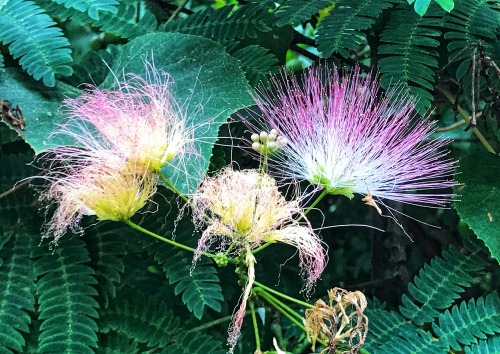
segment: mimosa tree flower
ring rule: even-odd
[[[156,190],[157,175],[143,172],[142,167],[137,168],[106,151],[87,151],[72,147],[60,147],[52,150],[55,155],[54,161],[69,162],[69,165],[51,169],[44,178],[48,180],[50,185],[40,198],[58,205],[52,218],[45,227],[44,237],[51,237],[55,243],[70,228],[78,231],[78,225],[83,215],[96,215],[99,220],[125,221],[129,219],[144,206]]]
[[[424,206],[439,207],[451,201],[455,195],[441,191],[456,184],[452,179],[455,162],[445,156],[449,153],[442,149],[449,141],[445,139],[430,139],[435,125],[426,118],[419,118],[414,113],[414,102],[399,88],[388,91],[383,97],[379,97],[380,88],[377,82],[369,77],[363,77],[358,68],[340,77],[336,69],[318,69],[307,69],[300,81],[292,75],[284,74],[273,79],[269,88],[259,88],[260,97],[254,97],[261,114],[258,121],[269,130],[274,142],[281,140],[286,143],[278,144],[282,154],[269,154],[270,164],[276,174],[282,177],[308,181],[331,194],[339,194],[351,198],[356,194],[366,195],[364,199],[368,204],[376,206],[373,198],[380,198]],[[252,139],[254,150],[260,153],[263,149],[258,138],[262,136],[253,134]],[[259,138],[268,145],[267,139]]]
[[[96,139],[103,145],[108,147],[128,159],[138,166],[143,165],[148,171],[157,171],[185,149],[193,139],[193,133],[194,129],[187,124],[185,109],[178,104],[171,94],[173,79],[167,74],[156,69],[152,63],[145,62],[146,72],[146,78],[133,74],[126,74],[121,82],[117,80],[114,90],[104,90],[90,86],[89,91],[74,99],[67,99],[64,103],[71,121],[62,129],[63,133],[71,135],[84,146],[92,145]]]
[[[241,328],[248,298],[255,278],[255,259],[251,251],[266,242],[280,242],[292,245],[298,250],[302,275],[305,280],[304,290],[308,293],[325,268],[327,260],[326,254],[321,241],[314,233],[308,224],[299,224],[294,217],[302,214],[298,200],[288,201],[282,196],[274,179],[256,170],[237,171],[227,168],[214,177],[206,178],[191,199],[194,223],[199,227],[206,226],[199,241],[194,258],[195,263],[204,251],[209,250],[212,245],[217,244],[217,251],[226,251],[233,255],[243,255],[248,272],[248,276],[240,306],[233,318],[229,333],[229,343],[232,352],[237,341]]]

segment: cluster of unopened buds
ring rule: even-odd
[[[287,141],[284,137],[278,136],[278,132],[274,129],[271,129],[269,133],[265,131],[261,131],[260,134],[255,133],[251,135],[252,149],[262,155],[270,155],[276,152],[286,145]]]

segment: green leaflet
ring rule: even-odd
[[[66,76],[71,76],[72,70],[67,64],[72,63],[70,44],[59,28],[54,27],[55,23],[42,9],[33,2],[28,0],[9,0],[0,5],[0,42],[5,45],[9,45],[9,51],[15,59],[19,59],[21,66],[32,76],[37,80],[43,79],[45,86],[54,87],[56,83],[55,75]]]
[[[455,208],[460,216],[487,246],[493,258],[500,262],[500,202],[499,198],[500,186],[498,180],[500,173],[500,158],[481,149],[474,149],[468,154],[464,156],[460,159],[460,173],[456,176],[462,186],[456,187],[455,192],[461,196],[459,201],[454,204]]]

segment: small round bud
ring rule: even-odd
[[[251,141],[255,142],[259,142],[260,136],[259,138],[259,134],[255,133],[251,135]]]
[[[273,142],[269,142],[267,145],[268,150],[272,151],[276,151],[274,150],[278,149],[278,145],[277,143],[272,141]]]
[[[252,149],[258,152],[260,152],[262,147],[262,145],[260,143],[256,142],[255,141],[252,145]]]
[[[263,130],[260,134],[260,139],[264,142],[266,142],[268,138],[268,133],[264,131]]]
[[[277,136],[278,134],[277,130],[275,129],[271,129],[270,134]]]
[[[282,147],[288,144],[288,140],[285,137],[279,136],[276,141],[279,147]]]
[[[273,142],[277,139],[277,134],[274,134],[272,131],[268,136],[268,141]]]

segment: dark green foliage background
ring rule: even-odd
[[[428,109],[439,127],[450,126],[463,118],[455,112],[471,112],[471,61],[480,40],[486,56],[500,65],[500,1],[472,0],[408,1],[404,0],[337,0],[216,1],[114,0],[10,0],[0,3],[0,98],[21,106],[27,121],[26,131],[20,131],[0,121],[0,353],[226,353],[227,325],[242,292],[232,266],[219,268],[205,258],[192,269],[192,254],[159,242],[120,224],[84,219],[85,233],[65,235],[56,246],[41,238],[40,229],[53,210],[40,204],[36,190],[40,180],[23,180],[42,172],[32,164],[35,155],[48,147],[73,143],[62,137],[49,135],[63,121],[62,99],[79,95],[84,82],[107,88],[113,84],[111,70],[119,76],[123,71],[144,74],[143,60],[154,57],[155,65],[175,78],[174,97],[185,107],[193,124],[204,124],[195,133],[200,142],[186,170],[164,171],[180,191],[191,194],[204,176],[232,162],[245,169],[257,165],[243,150],[227,147],[250,135],[234,114],[251,105],[250,92],[284,64],[299,70],[310,63],[351,67],[357,63],[367,74],[378,69],[383,89],[399,83],[418,99],[417,110],[423,115]],[[500,111],[499,78],[491,68],[488,81],[481,79],[475,104],[480,115],[476,132],[464,132],[465,125],[435,135],[453,138],[453,155],[459,162],[457,200],[448,211],[389,204],[399,212],[412,216],[398,218],[413,241],[395,223],[380,216],[357,199],[326,197],[308,217],[329,247],[330,262],[316,288],[311,303],[335,286],[362,291],[371,300],[367,312],[370,323],[365,353],[500,353],[500,301],[499,296],[500,262]],[[196,247],[197,235],[186,211],[179,213],[180,201],[167,189],[162,187],[146,211],[133,220],[165,237]],[[294,248],[274,244],[257,255],[257,280],[291,296],[302,298]],[[258,297],[255,304],[266,313],[259,325],[264,350],[274,350],[271,340],[275,337],[283,351],[306,354],[311,350],[302,332]],[[252,326],[248,316],[236,352],[253,354],[255,347]],[[366,224],[382,228],[386,233],[363,227],[331,227],[350,224]]]

